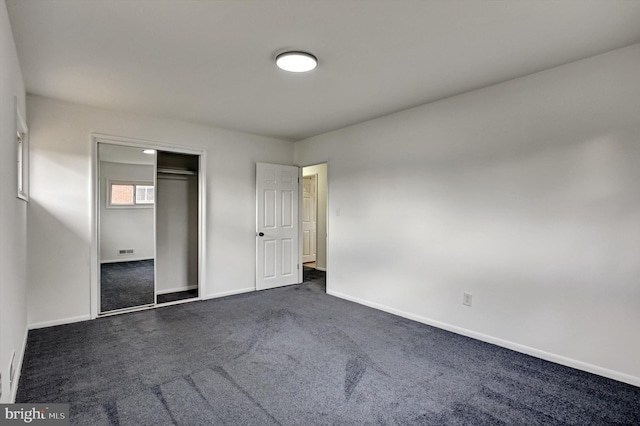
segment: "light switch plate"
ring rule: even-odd
[[[472,306],[472,294],[470,293],[464,292],[463,295],[463,304],[470,307]]]

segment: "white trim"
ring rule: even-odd
[[[304,179],[302,167],[297,166],[298,168],[298,236],[298,284],[299,284],[304,282],[303,275],[303,232],[302,228],[303,220],[303,179]]]
[[[317,267],[317,265],[314,269],[325,272],[328,270],[325,268]]]
[[[80,315],[82,316],[71,317],[62,319],[47,321],[36,323],[30,324],[28,327],[29,330],[31,330],[49,327],[60,325],[62,325],[91,320],[91,315]]]
[[[332,211],[330,203],[331,203],[330,190],[331,186],[330,181],[331,174],[330,173],[330,164],[328,159],[325,164],[326,164],[326,221],[325,228],[326,226],[325,257],[325,290],[328,294],[330,279],[331,272],[330,263],[330,241],[331,231],[330,233],[331,225],[330,227],[331,219],[331,211]]]
[[[207,220],[206,220],[207,192],[206,188],[207,180],[207,152],[201,149],[198,154],[199,155],[198,174],[198,199],[199,203],[198,208],[198,225],[199,229],[198,236],[198,250],[199,254],[198,263],[198,300],[203,300],[202,294],[206,294],[206,259],[207,261],[206,250],[207,235],[206,228]]]
[[[545,360],[605,377],[636,386],[640,386],[640,378],[616,371],[608,369],[584,362],[534,348],[488,335],[428,318],[406,312],[377,303],[368,301],[352,296],[343,293],[327,290],[327,294],[402,317],[471,338],[509,349]]]
[[[175,145],[157,141],[111,135],[91,132],[92,148],[92,177],[91,190],[92,208],[91,215],[92,231],[90,289],[90,319],[95,319],[106,315],[100,313],[99,274],[100,255],[99,246],[99,193],[99,171],[98,144],[101,143],[146,149],[151,149],[184,154],[197,155],[199,159],[198,177],[199,193],[198,220],[199,229],[198,240],[199,257],[198,262],[198,282],[199,294],[204,294],[206,290],[206,246],[205,242],[206,234],[206,163],[207,154],[205,149],[186,145]],[[154,162],[154,187],[157,187],[157,162]],[[155,289],[157,281],[154,276],[154,297],[157,296]],[[135,308],[124,311],[115,313],[134,312]],[[201,296],[186,301],[202,300]],[[155,256],[155,240],[156,236],[154,231],[154,258]],[[154,215],[154,230],[155,228],[155,213]],[[149,309],[147,306],[142,309]]]
[[[18,355],[19,357],[16,366],[14,381],[13,382],[13,389],[10,389],[10,403],[15,403],[16,398],[20,380],[21,376],[22,366],[24,360],[24,356],[26,352],[26,348],[29,328],[26,328],[25,331],[21,350],[20,350]]]
[[[127,307],[104,312],[99,314],[99,318],[123,314],[126,314],[141,311],[152,309],[156,307],[154,304],[148,304],[146,305],[141,305],[129,308]]]
[[[198,285],[190,285],[186,287],[177,287],[156,292],[156,295],[160,295],[172,293],[177,292],[186,291],[196,289],[198,288]]]
[[[239,294],[247,293],[256,291],[254,287],[249,287],[240,289],[221,292],[216,293],[208,295],[204,295],[201,299],[206,300],[218,298],[230,296],[234,295]]]
[[[158,161],[158,150],[154,148],[153,159],[154,157],[153,166],[153,186],[155,189],[152,215],[153,225],[152,227],[153,231],[153,255],[154,259],[153,270],[153,290],[154,294],[152,307],[157,305],[158,272],[157,267],[157,220],[158,210],[156,201],[157,199],[158,177],[157,165]]]
[[[91,135],[96,142],[108,143],[114,145],[119,145],[131,147],[135,147],[153,149],[171,152],[199,155],[205,150],[201,148],[185,145],[177,145],[169,143],[152,140],[118,136],[98,133],[93,132]]]
[[[91,208],[91,253],[90,276],[90,297],[89,301],[90,309],[90,319],[94,319],[98,317],[100,304],[99,279],[100,281],[100,260],[99,239],[98,237],[100,229],[99,214],[100,210],[99,187],[100,186],[99,173],[98,141],[95,135],[91,135],[91,169],[91,182],[90,186]]]

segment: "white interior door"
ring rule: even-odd
[[[299,227],[298,204],[299,168],[292,166],[287,166],[262,163],[256,164],[257,220],[256,238],[257,254],[256,277],[256,289],[260,290],[298,283],[299,269]]]
[[[303,213],[302,218],[303,252],[303,263],[312,262],[316,261],[316,240],[317,206],[316,175],[312,175],[303,177]]]

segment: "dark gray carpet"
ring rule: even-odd
[[[121,309],[144,305],[153,304],[155,295],[154,282],[154,260],[144,260],[138,261],[107,263],[101,265],[100,290],[101,312],[106,312]]]
[[[373,424],[422,425],[640,425],[640,388],[554,364],[464,337],[326,295],[317,270],[313,281],[307,271],[305,283],[288,287],[98,319],[93,321],[30,331],[17,402],[71,402],[71,423],[86,425],[350,425]]]
[[[323,271],[318,270],[314,268],[303,266],[303,281],[306,283],[315,283],[324,291],[326,291],[326,285],[325,281],[326,273]]]
[[[158,304],[162,303],[166,303],[176,301],[189,299],[198,297],[198,289],[191,289],[177,292],[162,294],[157,295],[157,302]]]

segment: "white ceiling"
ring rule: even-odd
[[[377,0],[6,0],[12,27],[28,92],[83,104],[168,117],[281,138],[296,140],[411,107],[640,42],[640,1],[614,0]],[[289,74],[276,69],[273,61],[276,54],[289,49],[306,50],[319,57],[320,67],[308,74]]]

